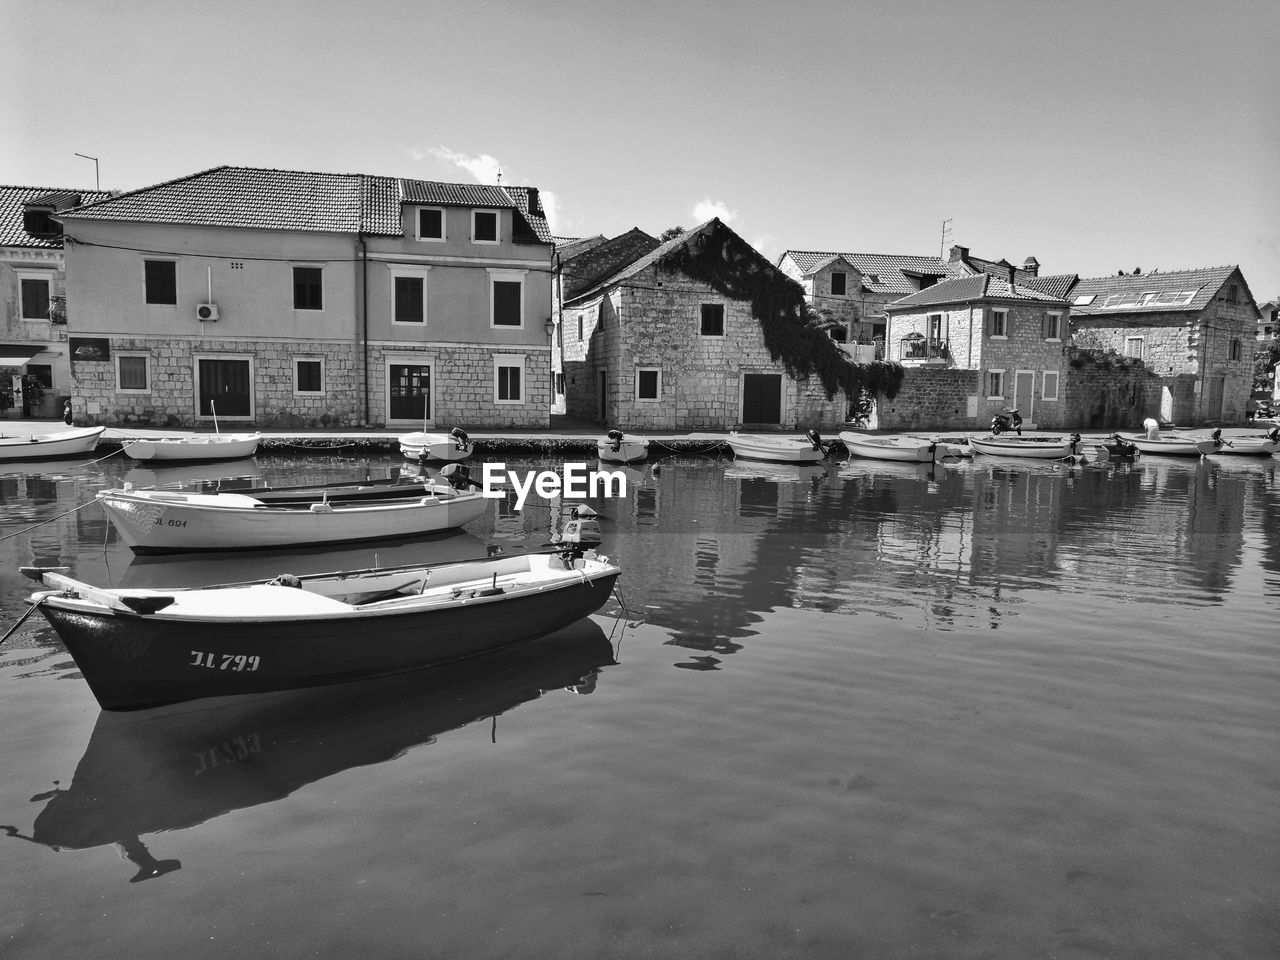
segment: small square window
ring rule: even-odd
[[[295,394],[318,394],[323,393],[323,359],[295,359]]]
[[[1045,340],[1061,340],[1062,315],[1058,313],[1047,313],[1045,320]]]
[[[177,305],[176,278],[176,262],[147,260],[144,265],[145,302],[149,304],[164,305]]]
[[[495,367],[495,402],[500,403],[523,403],[522,384],[523,365],[498,363]]]
[[[1059,375],[1058,371],[1044,371],[1043,376],[1042,399],[1046,401],[1058,401]]]
[[[988,372],[988,389],[987,394],[989,398],[1002,398],[1004,395],[1004,379],[1005,371],[1001,370],[993,370]]]
[[[418,210],[418,239],[423,240],[445,240],[444,229],[444,210],[437,208],[424,208]]]
[[[318,267],[293,267],[294,309],[303,310],[323,310],[322,275],[322,269]]]
[[[661,393],[661,377],[660,370],[655,368],[642,368],[636,370],[636,399],[643,401],[659,401]]]
[[[144,355],[116,355],[117,368],[117,389],[121,392],[149,392],[148,357]]]
[[[498,213],[494,211],[478,211],[473,212],[473,242],[497,243],[499,239],[498,228]]]
[[[842,296],[846,294],[847,284],[847,275],[843,272],[832,272],[830,280],[831,295]]]
[[[1125,356],[1137,359],[1142,359],[1143,355],[1143,337],[1128,337],[1125,341]]]
[[[1008,315],[1007,310],[997,309],[991,310],[990,336],[995,337],[1007,337],[1008,324],[1007,319]]]
[[[20,307],[22,320],[48,320],[50,315],[50,280],[42,278],[22,278],[20,282],[21,294]]]
[[[708,337],[724,337],[724,304],[701,304],[701,320],[700,335]]]

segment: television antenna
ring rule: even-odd
[[[946,246],[948,239],[952,236],[952,232],[949,226],[952,222],[952,218],[948,218],[941,221],[940,253],[939,256],[940,259],[945,259]]]
[[[74,155],[83,158],[88,159],[93,161],[95,165],[95,190],[100,190],[99,165],[99,158],[76,152]]]

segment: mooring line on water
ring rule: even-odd
[[[32,602],[30,606],[18,620],[0,639],[0,644],[3,644],[11,635],[17,631],[44,601],[45,597],[43,596]]]
[[[0,538],[0,542],[3,542],[26,533],[42,525],[61,519],[89,506],[95,504],[97,500],[91,500],[72,509],[66,512],[36,523],[24,529]]]

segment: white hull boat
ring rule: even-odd
[[[470,457],[474,451],[474,445],[463,431],[456,429],[448,433],[430,433],[421,431],[403,435],[398,438],[400,450],[405,459],[417,462],[425,461],[456,462]]]
[[[1267,434],[1222,437],[1220,430],[1216,430],[1209,439],[1201,441],[1197,446],[1202,455],[1224,457],[1268,457],[1280,451],[1280,428],[1275,428]]]
[[[1042,459],[1059,459],[1068,457],[1076,452],[1080,439],[1077,434],[1069,437],[1019,436],[1000,435],[996,436],[969,437],[970,448],[979,453],[998,456]]]
[[[843,442],[851,455],[873,459],[904,462],[929,462],[946,457],[963,457],[969,452],[956,445],[926,438],[907,436],[873,436],[845,431],[838,434],[839,439]]]
[[[266,549],[298,545],[343,543],[428,534],[457,528],[482,516],[490,502],[479,492],[459,492],[451,486],[432,482],[420,486],[413,497],[392,500],[340,499],[294,497],[277,504],[240,493],[208,494],[155,490],[103,490],[96,495],[125,544],[137,554],[149,554],[202,551]]]
[[[240,459],[254,456],[261,439],[260,433],[248,434],[234,434],[194,435],[183,437],[147,438],[124,439],[121,443],[124,454],[133,460],[151,462],[208,462]]]
[[[785,463],[820,463],[827,453],[820,442],[807,437],[744,435],[733,432],[729,436],[728,443],[734,454],[738,458]]]
[[[1135,433],[1120,433],[1118,437],[1136,447],[1141,454],[1148,455],[1179,456],[1200,456],[1199,444],[1206,438],[1178,433],[1170,433],[1157,436]]]
[[[647,458],[649,443],[647,439],[625,438],[621,431],[611,430],[608,436],[597,441],[597,455],[600,462],[627,464],[644,462]]]
[[[16,461],[46,459],[80,455],[91,452],[106,427],[91,427],[68,430],[53,434],[13,437],[0,437],[0,461]]]

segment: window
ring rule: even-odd
[[[832,272],[831,276],[830,285],[832,295],[841,296],[846,295],[847,283],[847,275],[843,272]]]
[[[524,377],[524,357],[499,356],[494,358],[494,402],[500,404],[523,404],[522,386]]]
[[[1044,371],[1042,383],[1042,399],[1046,401],[1056,401],[1058,398],[1059,380],[1059,371]]]
[[[426,241],[441,241],[445,239],[444,224],[444,212],[442,208],[419,208],[418,213],[418,239]]]
[[[324,390],[324,362],[322,358],[294,358],[294,395],[301,395],[322,394]]]
[[[1233,338],[1230,342],[1230,360],[1237,361],[1241,359],[1241,341],[1237,338]]]
[[[491,283],[491,326],[523,327],[523,280],[495,279]]]
[[[711,337],[724,337],[724,304],[701,304],[701,325],[700,332],[702,336]]]
[[[1125,341],[1125,356],[1137,359],[1142,359],[1143,355],[1143,344],[1144,338],[1140,336],[1134,337],[1127,337]]]
[[[1005,370],[990,370],[988,373],[987,382],[988,386],[987,393],[989,399],[999,398],[1003,398],[1004,394],[1004,382]]]
[[[144,268],[145,304],[177,305],[176,274],[176,261],[145,260]]]
[[[661,373],[659,368],[636,368],[636,400],[641,401],[655,402],[660,400],[661,394]]]
[[[840,343],[848,343],[848,331],[846,327],[842,325],[835,325],[827,329],[828,335],[832,341]]]
[[[940,343],[942,338],[942,314],[930,314],[928,317],[928,340],[935,344]]]
[[[144,393],[149,392],[149,357],[144,354],[116,354],[117,372],[117,391],[124,393]]]
[[[50,280],[46,277],[32,277],[20,275],[20,316],[22,320],[48,320],[50,316],[50,295],[51,287]]]
[[[990,332],[990,336],[994,338],[1007,338],[1008,332],[1008,311],[1004,309],[992,309],[991,313]]]
[[[555,373],[555,391],[557,395],[562,396],[565,392],[565,377],[563,373]]]
[[[1229,284],[1227,292],[1227,302],[1234,304],[1238,302],[1238,285],[1234,284]]]
[[[391,267],[393,277],[392,294],[392,319],[394,323],[423,324],[426,320],[426,280],[425,273],[430,267],[401,267]]]
[[[303,310],[323,310],[322,277],[322,268],[307,266],[294,266],[293,271],[294,309]]]
[[[472,229],[472,242],[477,243],[499,243],[499,228],[498,213],[494,211],[475,210],[473,214]]]
[[[1045,335],[1044,339],[1052,341],[1060,341],[1062,338],[1062,313],[1050,312],[1046,314],[1045,323]]]
[[[577,319],[577,340],[582,341],[584,337],[584,320],[583,315],[579,312]]]

